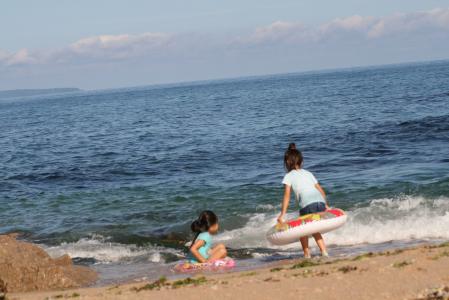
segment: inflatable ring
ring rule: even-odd
[[[186,273],[200,271],[215,271],[231,269],[235,266],[235,261],[232,259],[227,257],[227,258],[222,259],[213,261],[214,262],[198,263],[194,263],[187,261],[181,263],[176,265],[174,268],[175,272]]]
[[[283,224],[278,224],[270,229],[267,234],[268,241],[276,245],[283,245],[298,242],[299,238],[311,235],[315,233],[325,233],[337,229],[346,223],[347,219],[347,215],[343,210],[336,208],[332,208],[320,213],[304,215],[297,219],[288,221]]]

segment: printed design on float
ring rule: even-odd
[[[330,219],[345,215],[345,214],[342,210],[335,208],[333,208],[321,213],[310,214],[302,216],[297,219],[289,221],[285,223],[281,224],[278,223],[275,227],[275,231],[277,232],[281,232],[286,231],[292,228],[304,225],[312,222]]]
[[[189,272],[202,271],[214,271],[230,269],[234,267],[235,266],[235,262],[233,259],[229,258],[225,258],[225,259],[216,260],[212,262],[200,263],[192,263],[188,261],[186,261],[175,266],[174,269],[175,271],[185,273]]]

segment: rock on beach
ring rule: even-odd
[[[73,265],[72,259],[67,255],[54,259],[49,256],[41,247],[27,242],[16,240],[16,235],[0,235],[0,283],[2,283],[4,292],[22,292],[74,288],[89,285],[96,281],[97,275],[95,271],[87,267]]]

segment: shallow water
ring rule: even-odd
[[[80,263],[93,265],[105,275],[105,280],[163,273],[185,255],[185,242],[190,239],[189,224],[202,209],[212,209],[219,215],[222,232],[215,238],[231,247],[231,255],[244,260],[240,265],[266,263],[266,257],[298,255],[298,245],[280,248],[272,246],[265,240],[265,233],[274,223],[280,208],[283,152],[290,141],[295,141],[305,156],[305,168],[313,172],[329,194],[330,204],[347,210],[350,217],[345,227],[325,235],[335,254],[362,247],[366,250],[384,245],[393,245],[449,239],[449,62],[430,63],[260,77],[189,84],[74,93],[61,95],[0,99],[0,205],[0,232],[22,232],[26,239],[42,244],[53,256],[68,253]],[[293,203],[290,210],[294,217],[296,209]]]

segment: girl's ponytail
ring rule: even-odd
[[[203,231],[202,228],[205,227],[201,224],[200,220],[196,220],[192,222],[191,227],[192,232],[197,233],[201,233]]]
[[[302,154],[296,147],[295,143],[290,143],[284,155],[284,166],[288,173],[289,172],[299,167],[300,168],[302,164],[303,160],[303,158]]]
[[[192,232],[196,233],[191,243],[190,247],[192,247],[199,235],[202,231],[201,230],[201,225],[199,221],[200,220],[196,220],[192,222],[191,227]]]

